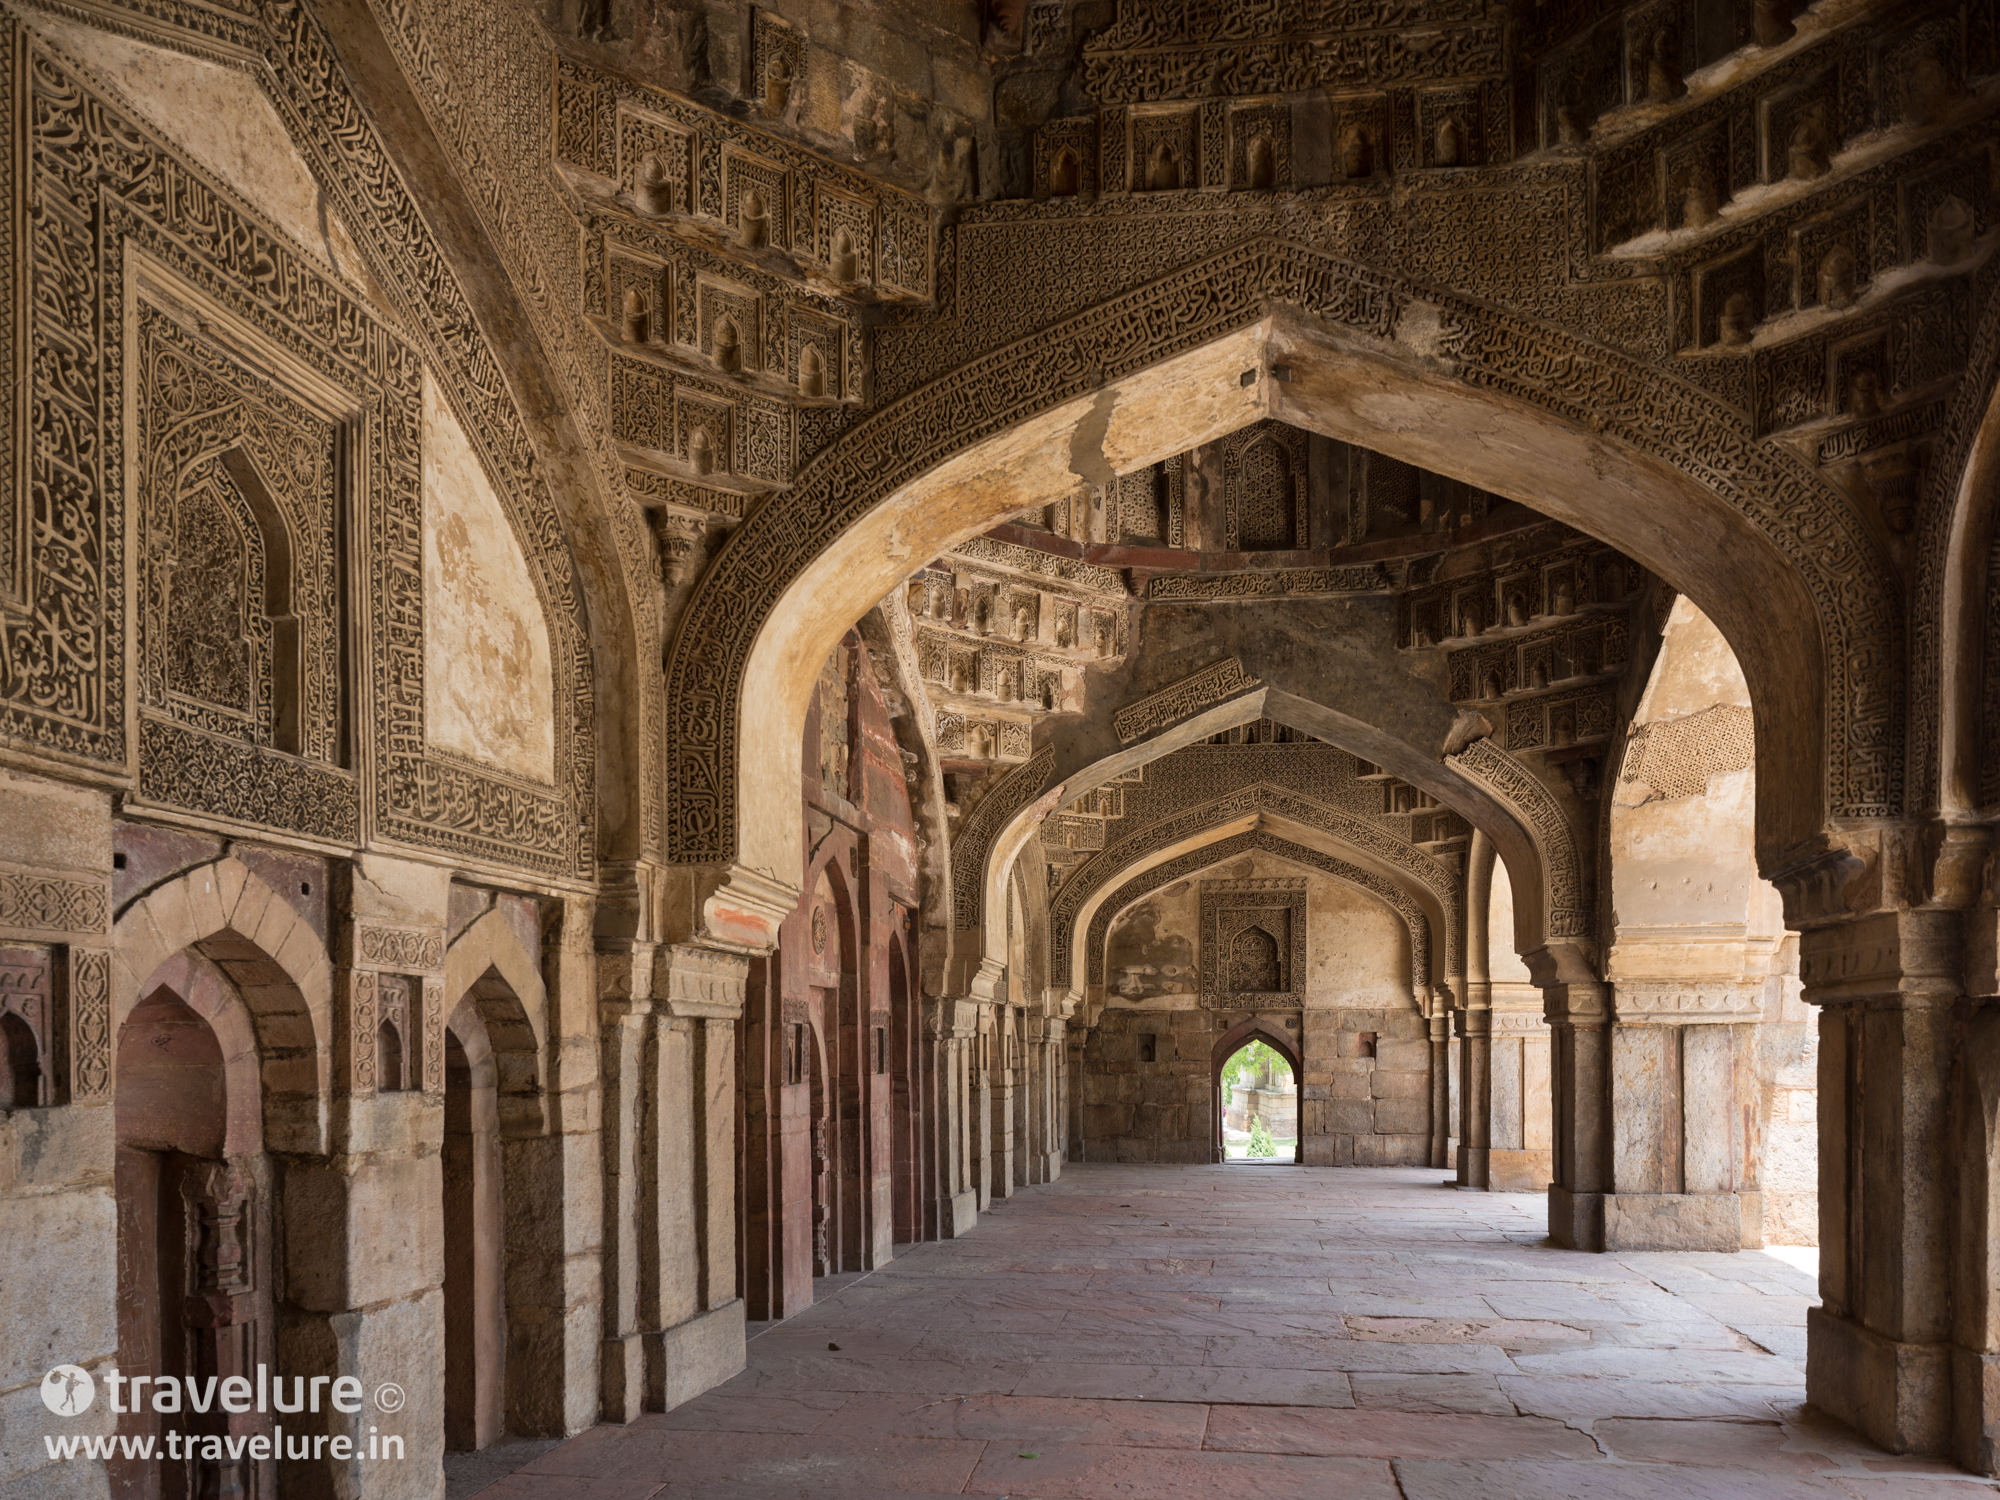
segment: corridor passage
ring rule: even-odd
[[[1062,1179],[998,1203],[967,1238],[906,1248],[884,1270],[821,1288],[812,1308],[751,1338],[746,1373],[670,1413],[591,1430],[478,1492],[487,1500],[858,1500],[865,1496],[1163,1497],[1240,1496],[1356,1500],[1786,1500],[1818,1496],[1905,1500],[1990,1494],[1996,1487],[1932,1461],[1892,1458],[1801,1408],[1809,1276],[1766,1253],[1593,1255],[1546,1248],[1539,1197],[1446,1190],[1436,1170],[1068,1165]],[[504,1465],[504,1448],[456,1463]],[[479,1471],[454,1465],[455,1497]]]

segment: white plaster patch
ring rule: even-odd
[[[426,735],[431,744],[509,772],[549,783],[554,777],[553,678],[549,634],[523,552],[484,469],[457,420],[427,374],[424,391],[423,438]]]

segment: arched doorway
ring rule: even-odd
[[[441,1170],[444,1265],[445,1444],[449,1451],[484,1449],[501,1436],[504,1424],[505,1311],[502,1267],[503,1205],[495,1064],[486,1029],[469,994],[448,1019],[445,1041],[445,1091]]]
[[[1611,912],[1606,972],[1611,981],[1613,1191],[1619,1196],[1606,1227],[1614,1248],[1734,1248],[1818,1244],[1818,1022],[1801,997],[1797,935],[1786,929],[1781,893],[1758,873],[1753,827],[1757,774],[1750,691],[1736,658],[1715,625],[1685,597],[1673,604],[1643,696],[1634,709],[1609,795],[1604,855]],[[1647,1209],[1626,1213],[1626,1196]]]
[[[1216,1161],[1273,1164],[1300,1161],[1300,1063],[1297,1050],[1275,1026],[1256,1018],[1233,1027],[1218,1040],[1212,1052],[1212,1137]]]
[[[245,1443],[234,1460],[166,1456],[164,1431],[237,1440],[268,1430],[270,1418],[193,1399],[213,1381],[253,1376],[259,1362],[270,1363],[269,1173],[263,1158],[258,1056],[250,1018],[231,985],[197,956],[182,954],[161,969],[119,1029],[116,1054],[114,1183],[117,1207],[117,1311],[120,1371],[132,1381],[119,1435],[156,1442],[152,1460],[115,1457],[108,1466],[112,1494],[122,1500],[188,1500],[215,1495],[250,1497],[271,1494],[273,1464],[252,1459]]]

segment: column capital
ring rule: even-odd
[[[659,872],[656,881],[660,897],[659,938],[673,942],[695,942],[704,947],[747,954],[767,952],[776,945],[779,928],[797,906],[802,892],[796,885],[739,864],[723,866],[671,866]]]
[[[675,943],[662,948],[657,956],[653,971],[653,994],[675,1018],[735,1020],[741,1014],[746,997],[749,959],[745,953],[697,943]]]
[[[976,1035],[979,1028],[980,1007],[973,1000],[957,997],[927,997],[924,1002],[924,1019],[927,1034],[939,1040],[966,1039]]]
[[[1621,980],[1609,987],[1616,1021],[1621,1025],[1746,1024],[1763,1020],[1763,991],[1761,985],[1693,980]]]
[[[1534,984],[1546,990],[1552,986],[1601,984],[1594,945],[1582,942],[1548,943],[1524,953],[1522,957]]]
[[[1767,876],[1783,897],[1787,927],[1803,932],[1820,925],[1845,923],[1857,916],[1910,908],[1965,910],[1978,902],[1994,835],[1991,825],[1926,818],[1894,821],[1836,822],[1772,862]]]
[[[1806,1003],[1824,1006],[1894,998],[1906,1005],[1948,1004],[1964,992],[1965,914],[1949,908],[1866,912],[1809,927],[1800,934],[1800,978]]]

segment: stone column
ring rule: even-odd
[[[1044,1014],[1031,1012],[1026,1016],[1027,1054],[1031,1061],[1029,1111],[1028,1182],[1037,1184],[1053,1181],[1060,1171],[1060,1154],[1057,1149],[1060,1123],[1056,1111],[1058,1069],[1062,1066],[1061,1023]]]
[[[1430,994],[1427,1019],[1430,1045],[1431,1097],[1431,1128],[1430,1165],[1440,1168],[1450,1166],[1450,1090],[1449,1065],[1451,1013],[1444,994]]]
[[[1952,1441],[1954,1354],[1966,1375],[1960,1437],[1977,1448],[1992,1425],[1993,1360],[1980,1348],[1952,1350],[1952,1166],[1949,1121],[1957,1004],[1961,988],[1961,912],[1937,909],[1888,911],[1801,922],[1801,973],[1806,1003],[1820,1007],[1819,1140],[1822,1307],[1808,1310],[1808,1401],[1894,1452],[1942,1453]],[[1992,1234],[1987,1209],[1963,1228],[1979,1243]]]
[[[1550,1233],[1553,1243],[1565,1248],[1598,1251],[1604,1248],[1604,1196],[1611,1191],[1611,1109],[1607,993],[1583,944],[1548,944],[1522,956],[1543,996],[1544,1013],[1551,1028],[1552,1147],[1551,1180],[1548,1190]]]
[[[2000,1159],[2000,860],[1987,859],[1986,887],[1968,917],[1964,939],[1966,999],[1959,1006],[1963,1034],[1952,1153],[1957,1163],[1952,1350],[1953,1417],[1952,1456],[1962,1466],[1984,1474],[2000,1471],[2000,1175],[1995,1172]],[[1992,829],[1981,828],[1975,846],[1984,851]],[[1952,832],[1962,839],[1976,831],[1963,828]]]
[[[647,1337],[649,1406],[667,1411],[740,1372],[745,1366],[745,1311],[734,1284],[735,1214],[734,1028],[746,1001],[748,955],[690,942],[663,947],[655,967],[655,993],[670,1022],[655,1032],[665,1056],[656,1074],[663,1091],[655,1106],[662,1144],[661,1169],[653,1188],[660,1200],[659,1327]]]
[[[647,1040],[654,1023],[652,1000],[643,997],[651,987],[652,945],[621,943],[599,945],[598,962],[600,1031],[603,1251],[602,1420],[630,1423],[644,1410],[645,1354],[641,1332],[640,1240],[641,1128],[647,1112],[646,1071]]]
[[[1048,1037],[1045,1047],[1044,1085],[1047,1127],[1044,1181],[1054,1181],[1060,1177],[1065,1156],[1063,1141],[1065,1130],[1067,1039],[1068,1025],[1066,1020],[1053,1016],[1048,1019]]]
[[[549,1004],[550,1047],[546,1131],[538,1137],[502,1141],[506,1206],[508,1339],[505,1391],[508,1431],[523,1436],[560,1437],[575,1434],[599,1420],[599,1343],[602,1331],[602,1145],[599,1134],[599,1024],[592,934],[594,903],[574,896],[557,908],[545,905],[545,921],[561,924],[544,976]]]
[[[995,1123],[993,1113],[998,1040],[994,1007],[982,1003],[974,1035],[967,1041],[965,1051],[968,1074],[971,1150],[971,1179],[981,1211],[990,1207],[994,1193],[995,1159]]]
[[[996,1183],[1000,1166],[997,1153],[1000,1136],[994,1111],[1004,1060],[1000,1053],[1000,1020],[1007,993],[1007,970],[1005,964],[987,957],[970,973],[969,996],[976,1009],[975,1030],[966,1047],[969,1088],[971,1179],[980,1209],[990,1207],[993,1197],[1005,1195],[1006,1188]]]
[[[1065,1036],[1065,1062],[1064,1073],[1069,1131],[1065,1155],[1067,1160],[1080,1161],[1086,1160],[1083,1097],[1084,1034],[1080,1031]]]
[[[976,1222],[978,1203],[971,1163],[971,1122],[968,1116],[968,1048],[978,1026],[978,1008],[973,1001],[946,997],[925,999],[926,1042],[931,1051],[930,1097],[926,1102],[928,1144],[936,1164],[936,1195],[927,1206],[928,1229],[932,1238],[954,1238]]]
[[[444,1448],[442,1338],[443,987],[440,983],[450,872],[424,864],[369,854],[338,871],[334,891],[335,1072],[327,1155],[296,1158],[287,1165],[281,1202],[285,1297],[278,1314],[275,1367],[289,1373],[357,1377],[369,1390],[387,1380],[403,1386],[408,1402],[383,1431],[402,1435],[408,1460],[389,1476],[358,1459],[286,1460],[277,1467],[282,1492],[311,1498],[380,1492],[386,1500],[425,1497]],[[376,1038],[385,1009],[399,1024],[406,1062],[401,1088],[378,1076]],[[369,1415],[323,1411],[285,1426],[366,1440]]]
[[[1491,1022],[1488,985],[1482,981],[1468,985],[1466,1006],[1457,1012],[1456,1023],[1461,1055],[1460,1088],[1461,1120],[1456,1179],[1460,1188],[1489,1189]]]
[[[1490,1108],[1490,911],[1492,874],[1497,851],[1485,833],[1475,829],[1468,853],[1463,924],[1465,948],[1462,999],[1456,1022],[1460,1048],[1459,1100],[1461,1113],[1456,1178],[1460,1188],[1489,1188]]]
[[[997,1007],[993,1012],[993,1029],[990,1035],[989,1103],[985,1118],[989,1121],[988,1200],[1005,1199],[1013,1194],[1015,1154],[1019,1148],[1014,1129],[1014,1107],[1017,1084],[1015,1047],[1019,1044],[1006,1011]]]

